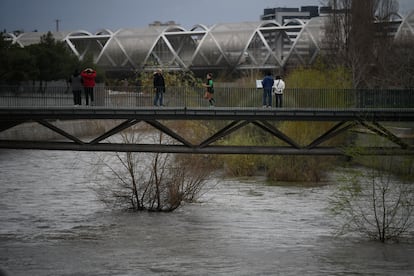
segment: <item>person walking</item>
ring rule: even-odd
[[[282,107],[283,103],[283,92],[285,88],[285,83],[282,79],[281,76],[276,76],[274,83],[273,90],[275,94],[276,102],[276,107]]]
[[[153,83],[155,95],[153,103],[154,106],[164,106],[163,103],[163,95],[165,91],[165,82],[164,78],[162,74],[162,70],[160,69],[158,69],[155,73],[154,71],[153,79]]]
[[[92,106],[93,105],[94,99],[94,90],[96,74],[96,71],[90,68],[86,68],[86,69],[82,71],[81,75],[84,88],[86,101],[86,105],[89,105],[89,98]]]
[[[266,75],[262,81],[263,92],[263,96],[262,101],[263,108],[272,106],[272,89],[274,84],[274,80],[272,76],[270,71],[269,70],[266,74]]]
[[[213,76],[212,73],[208,73],[206,77],[206,83],[202,85],[206,88],[206,91],[204,95],[204,98],[208,100],[210,105],[210,107],[214,107],[216,102],[214,98],[214,85],[212,77]]]
[[[77,106],[81,105],[81,100],[82,82],[82,78],[80,74],[79,70],[75,70],[72,76],[70,77],[69,82],[71,83],[71,87],[73,95],[74,105]]]

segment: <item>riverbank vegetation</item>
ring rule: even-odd
[[[259,172],[264,172],[270,182],[281,181],[309,181],[313,182],[321,180],[324,173],[335,164],[336,157],[294,156],[272,156],[238,155],[236,156],[228,155],[216,157],[224,163],[225,171],[229,176],[252,176]],[[298,68],[285,77],[285,81],[288,87],[312,89],[323,88],[348,88],[352,87],[350,72],[342,67],[329,68],[320,61],[310,68]],[[303,147],[307,145],[334,125],[330,122],[279,122],[271,124],[276,128],[291,138],[298,144]],[[231,135],[228,140],[222,142],[223,144],[244,145],[253,145],[286,146],[286,143],[275,137],[254,126],[249,126]],[[347,136],[341,136],[324,143],[324,145],[338,146],[343,145],[347,142]],[[264,77],[257,75],[252,78],[251,76],[245,76],[240,80],[236,82],[242,84],[255,78]],[[291,98],[288,92],[284,92],[284,101],[287,102],[297,100]],[[315,99],[303,97],[300,101],[306,102]],[[339,97],[334,100],[341,100]]]

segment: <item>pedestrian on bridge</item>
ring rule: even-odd
[[[79,70],[75,70],[72,76],[70,77],[69,82],[71,83],[72,93],[73,93],[74,105],[77,106],[81,105],[81,100],[82,82],[82,78]]]
[[[85,93],[86,101],[86,105],[89,105],[89,98],[92,106],[93,105],[94,99],[94,90],[96,74],[96,71],[90,68],[86,68],[86,69],[82,71],[81,75]]]
[[[263,108],[270,107],[272,106],[272,89],[274,84],[274,80],[272,76],[270,71],[269,70],[266,74],[266,75],[262,81],[263,92],[263,96],[262,100]]]
[[[285,83],[282,79],[281,76],[276,76],[273,87],[273,91],[275,95],[276,101],[276,107],[282,107],[283,101],[283,92],[285,88]]]
[[[206,88],[206,91],[204,95],[204,98],[208,100],[210,105],[210,107],[214,107],[216,102],[215,103],[214,94],[214,86],[212,76],[213,76],[212,73],[208,73],[206,77],[206,83],[202,86]]]
[[[164,106],[163,103],[163,95],[165,91],[165,82],[164,78],[162,74],[162,70],[161,69],[157,69],[157,70],[153,75],[153,83],[155,95],[153,103],[154,106]]]

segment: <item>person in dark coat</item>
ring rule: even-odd
[[[154,71],[153,79],[153,83],[155,95],[153,103],[154,106],[164,106],[163,103],[163,95],[165,91],[165,82],[164,78],[162,74],[162,70],[160,69],[158,69],[155,73]]]
[[[73,95],[74,105],[76,106],[81,105],[81,101],[82,83],[82,77],[80,74],[79,70],[75,70],[73,74],[70,78],[69,81],[71,84],[72,91]]]
[[[272,76],[270,71],[269,70],[266,74],[266,75],[262,81],[263,93],[263,97],[262,101],[263,107],[271,107],[272,105],[272,89],[274,84],[274,80]]]

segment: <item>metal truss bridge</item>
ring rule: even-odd
[[[220,107],[212,108],[171,108],[167,107],[161,108],[144,107],[134,108],[86,107],[0,107],[0,133],[18,125],[28,122],[35,122],[61,135],[63,140],[0,140],[0,148],[19,149],[88,151],[141,152],[200,154],[258,154],[281,155],[346,155],[346,145],[336,146],[323,146],[325,142],[345,132],[358,129],[380,136],[389,141],[383,145],[363,146],[361,153],[369,155],[414,155],[414,147],[384,126],[383,122],[414,122],[414,109],[370,108],[332,109],[300,108],[224,108]],[[141,121],[171,137],[176,142],[167,144],[127,143],[109,143],[106,139],[130,128]],[[111,120],[117,123],[115,127],[87,141],[68,132],[58,127],[53,123],[57,120]],[[277,125],[282,121],[332,122],[332,127],[327,130],[322,130],[319,136],[311,142],[305,145],[300,144],[280,130]],[[252,125],[264,131],[276,140],[283,141],[284,146],[252,145],[223,145],[218,142],[231,134],[248,125]],[[202,121],[221,121],[221,128],[197,143],[191,142],[185,138],[186,129],[174,129],[167,126],[169,121],[186,121],[184,120]]]

